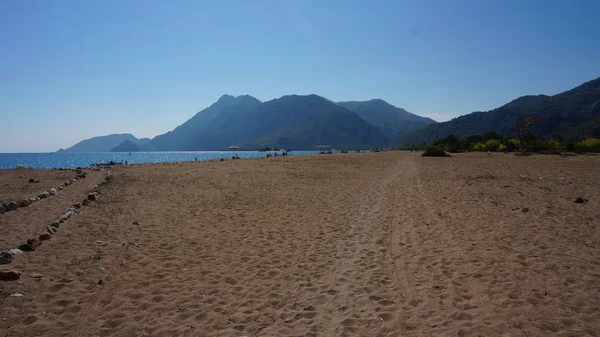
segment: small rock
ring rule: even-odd
[[[18,255],[23,253],[24,252],[19,249],[15,249],[17,248],[9,250],[9,253],[14,256]]]
[[[34,178],[30,178],[29,181],[29,183],[35,183],[35,179]]]
[[[80,202],[78,202],[74,204],[73,203],[73,207],[76,209],[80,209],[82,206]]]
[[[27,243],[28,244],[23,244],[18,247],[18,249],[24,252],[30,252],[35,250],[35,246],[31,244]]]
[[[63,184],[66,186],[70,185],[72,183],[69,181],[65,181]]]
[[[62,223],[64,222],[68,219],[65,215],[61,215],[58,220],[60,220],[58,221]]]
[[[14,293],[9,296],[13,297],[23,297],[24,295],[20,293]]]
[[[89,193],[87,197],[87,199],[91,201],[95,201],[97,197],[95,193]]]
[[[57,232],[57,228],[49,225],[46,228],[48,233],[53,234]]]
[[[41,199],[44,199],[49,197],[50,195],[51,194],[47,191],[44,191],[44,192],[38,195],[37,197]]]
[[[13,259],[13,255],[9,252],[5,251],[1,251],[3,252],[0,252],[0,265],[3,264],[9,264],[11,263]]]
[[[526,213],[527,211],[528,213],[529,209],[530,208],[524,207],[520,210],[522,210],[522,212]]]
[[[33,273],[29,275],[32,278],[37,279],[41,279],[43,276],[43,274],[39,273]]]
[[[51,195],[55,195],[57,194],[57,190],[56,188],[52,188],[49,190],[49,194]]]
[[[57,228],[61,227],[60,226],[60,221],[56,220],[58,221],[55,221],[49,225],[49,226]]]
[[[585,203],[585,200],[583,198],[579,197],[575,199],[574,202],[575,203]]]
[[[6,269],[2,270],[0,270],[0,280],[5,280],[9,281],[18,280],[20,277],[20,273],[14,270]]]
[[[0,214],[4,214],[6,212],[6,208],[2,205],[0,205]]]
[[[316,308],[314,306],[310,305],[306,307],[302,310],[307,311],[316,311]]]
[[[32,203],[29,199],[25,199],[21,201],[19,205],[21,207],[28,207]]]
[[[62,186],[58,186],[57,189],[59,191],[60,191],[64,188]]]
[[[82,202],[82,206],[87,206],[92,202],[88,199],[84,199]]]
[[[7,204],[8,208],[8,211],[13,211],[18,209],[19,205],[15,202],[11,202]]]
[[[79,173],[81,174],[77,174],[77,178],[85,178],[87,177],[85,173]]]
[[[32,197],[28,199],[29,201],[33,203],[34,202],[38,201],[39,199],[36,197]]]
[[[39,240],[41,241],[50,240],[52,236],[50,233],[42,233],[41,235],[40,233]]]
[[[103,284],[103,280],[101,279],[99,280],[98,281],[98,285],[102,285]]]

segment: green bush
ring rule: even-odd
[[[600,139],[596,138],[588,138],[584,140],[575,144],[574,145],[574,150],[577,152],[600,152]]]
[[[530,142],[528,150],[531,152],[549,151],[551,148],[548,142],[545,140],[541,138],[537,138]]]
[[[488,151],[494,151],[494,152],[499,150],[501,143],[499,140],[495,139],[491,139],[485,142],[485,147],[486,147]]]
[[[450,157],[450,155],[448,154],[443,150],[439,148],[435,147],[431,147],[427,149],[426,149],[424,153],[423,152],[422,157]]]
[[[482,143],[477,143],[473,145],[473,150],[476,151],[486,151],[488,150],[486,145]]]

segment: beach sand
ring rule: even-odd
[[[78,180],[60,190],[57,194],[0,216],[0,251],[15,248],[30,238],[38,237],[42,233],[46,231],[46,226],[64,214],[67,209],[77,202],[81,202],[86,197],[87,193],[92,191],[94,186],[100,182],[103,173],[97,171],[85,170],[87,178]],[[73,170],[47,170],[17,169],[15,170],[0,170],[0,203],[19,202],[24,199],[28,199],[58,186],[75,177],[77,173]],[[33,179],[40,182],[29,183],[29,179]]]
[[[12,264],[0,266],[21,271],[21,280],[0,282],[0,336],[599,336],[600,325],[600,157],[517,156],[498,154],[458,154],[450,158],[421,158],[418,153],[389,152],[383,153],[343,154],[137,166],[114,169],[114,180],[101,192],[100,199],[63,224],[51,240],[43,243],[35,252],[19,255]],[[61,204],[58,212],[78,198],[74,196]],[[590,200],[585,204],[573,203],[576,197]],[[8,224],[1,216],[3,226],[19,226],[16,220]],[[30,278],[31,273],[43,273],[43,278]]]

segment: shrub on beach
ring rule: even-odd
[[[576,152],[600,152],[600,139],[596,138],[588,138],[584,140],[573,145]]]
[[[486,145],[482,143],[477,143],[473,145],[473,150],[476,151],[486,151],[488,150]]]
[[[426,149],[424,153],[423,152],[422,157],[450,157],[450,155],[448,154],[443,150],[439,148],[435,147],[431,147],[427,149]]]

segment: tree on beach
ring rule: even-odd
[[[530,138],[530,132],[533,127],[541,123],[542,119],[539,115],[534,114],[531,114],[520,117],[516,122],[516,129],[518,136],[520,145],[523,152],[527,152]]]

